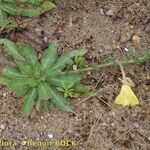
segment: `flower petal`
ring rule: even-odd
[[[138,99],[132,90],[130,86],[126,84],[122,84],[121,90],[119,95],[116,97],[115,102],[117,104],[125,106],[130,106],[128,105],[133,106],[139,104],[139,100]]]

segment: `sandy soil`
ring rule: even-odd
[[[1,147],[0,149],[17,150],[26,150],[33,149],[38,150],[42,149],[49,150],[119,150],[146,150],[150,149],[150,63],[145,63],[140,65],[132,66],[125,68],[127,75],[132,78],[136,86],[134,90],[140,101],[140,105],[133,108],[122,108],[114,104],[114,100],[120,89],[121,85],[118,79],[122,76],[118,67],[103,70],[91,73],[88,77],[88,81],[86,81],[98,94],[97,96],[90,98],[83,97],[71,100],[71,102],[75,107],[75,111],[77,115],[56,110],[50,112],[38,113],[33,112],[31,119],[24,119],[21,113],[22,99],[16,99],[15,95],[5,87],[1,86],[0,89],[0,118],[0,130],[1,140],[11,141],[15,141],[18,143],[16,147]],[[113,58],[122,59],[128,56],[129,52],[133,52],[133,56],[137,56],[150,48],[150,0],[128,0],[130,1],[121,0],[54,0],[57,7],[53,12],[42,15],[35,19],[17,18],[20,26],[29,25],[28,29],[22,32],[11,32],[8,37],[15,41],[26,41],[36,48],[40,58],[40,54],[44,52],[40,48],[44,49],[47,45],[47,43],[57,40],[60,45],[59,52],[61,53],[76,48],[83,47],[88,49],[88,54],[86,59],[91,63],[95,62],[99,63],[106,58]],[[32,139],[36,141],[65,140],[71,140],[76,141],[76,146],[68,147],[61,147],[57,146],[47,147],[29,147],[22,141],[28,141]],[[133,34],[139,37],[140,41],[133,40]]]

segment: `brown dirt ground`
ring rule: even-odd
[[[49,150],[130,150],[146,150],[150,149],[150,68],[150,64],[146,63],[139,65],[133,66],[126,68],[126,74],[132,78],[136,85],[134,90],[140,101],[140,105],[133,108],[122,108],[114,104],[114,100],[120,89],[121,84],[118,79],[121,75],[119,68],[114,68],[102,70],[98,72],[94,72],[90,74],[87,83],[97,91],[98,95],[92,98],[87,99],[83,97],[79,99],[74,99],[70,101],[75,107],[75,111],[77,115],[56,110],[50,112],[34,114],[32,118],[26,121],[22,116],[21,111],[22,100],[17,100],[14,94],[6,88],[1,86],[0,89],[1,93],[0,106],[0,118],[1,116],[0,124],[5,125],[5,129],[0,129],[1,139],[17,141],[19,143],[17,147],[1,148],[10,150],[14,149],[21,150],[35,149],[38,150],[42,149]],[[84,47],[89,50],[87,58],[89,63],[102,61],[103,58],[113,57],[121,59],[127,56],[127,52],[123,49],[126,48],[133,51],[133,55],[136,56],[142,53],[150,48],[150,0],[91,0],[54,0],[57,7],[53,12],[42,15],[38,18],[34,19],[17,18],[21,25],[25,24],[29,24],[29,29],[21,33],[12,33],[10,36],[11,39],[20,41],[21,40],[29,42],[32,46],[37,48],[39,55],[43,52],[40,49],[45,47],[47,43],[57,40],[60,45],[59,49],[60,53],[73,48]],[[48,134],[53,134],[53,140],[68,139],[76,140],[77,144],[75,147],[53,147],[37,148],[24,146],[20,144],[22,141],[26,141],[30,139],[42,141],[50,141]],[[141,39],[140,43],[134,44],[131,35],[138,35]],[[107,16],[106,14],[111,8],[113,11],[113,16]],[[39,33],[40,29],[44,31],[44,34]],[[45,39],[45,44],[43,39]]]

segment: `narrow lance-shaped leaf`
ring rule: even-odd
[[[50,69],[46,69],[44,72],[44,75],[48,80],[58,75],[61,71],[59,70],[57,70],[49,68]]]
[[[44,103],[44,101],[40,99],[39,98],[36,102],[35,107],[37,111],[41,111],[43,107]]]
[[[9,79],[8,86],[9,87],[14,90],[16,90],[24,88],[26,85],[26,80],[24,79],[11,79],[10,81]]]
[[[24,117],[27,117],[25,118],[29,117],[29,116],[31,112],[34,107],[35,103],[35,99],[37,98],[37,92],[36,88],[32,88],[34,89],[29,90],[24,99],[23,113]]]
[[[91,94],[92,93],[92,89],[88,86],[80,83],[77,83],[74,87],[74,88],[76,92],[84,93],[87,94],[85,93]]]
[[[0,84],[5,85],[9,84],[8,83],[8,79],[6,77],[2,76],[0,76]]]
[[[22,78],[26,77],[26,75],[22,75],[17,69],[10,66],[6,66],[3,70],[2,72],[4,76],[7,76],[5,77],[13,79],[16,78]]]
[[[28,88],[26,85],[26,81],[23,79],[11,79],[13,80],[9,80],[9,83],[8,81],[7,85],[11,90],[15,91],[17,96],[21,96],[25,94],[27,92]]]
[[[43,12],[52,10],[52,9],[56,7],[52,2],[48,1],[44,1],[44,2],[41,6],[41,7],[43,10]]]
[[[75,49],[69,52],[68,53],[69,57],[72,58],[76,56],[84,56],[87,52],[87,50],[85,49],[81,49],[77,50],[79,49]]]
[[[64,82],[66,84],[79,82],[81,80],[81,76],[77,74],[66,74],[64,75],[59,75],[55,77],[47,79],[49,80],[47,81],[53,82],[51,83],[61,86]]]
[[[0,27],[4,28],[8,26],[7,25],[11,22],[10,21],[7,16],[6,12],[4,12],[4,11],[0,9]]]
[[[32,77],[31,77],[27,79],[26,84],[30,87],[36,87],[38,83],[38,80],[36,78]]]
[[[12,15],[15,15],[20,14],[21,10],[20,6],[19,8],[15,3],[3,3],[0,5],[0,9],[1,9],[6,12]]]
[[[35,51],[32,47],[25,43],[20,43],[18,46],[18,50],[21,55],[25,58],[26,62],[30,65],[35,65],[38,60],[37,55]]]
[[[66,66],[72,64],[72,58],[76,56],[82,56],[86,54],[87,52],[87,50],[83,49],[79,49],[81,50],[74,50],[64,54],[60,56],[56,62],[52,67],[52,69],[55,69],[58,70],[56,69],[60,70],[58,69],[62,70],[66,68]]]
[[[23,9],[22,9],[20,14],[23,16],[34,17],[38,16],[43,13],[47,11],[49,11],[54,8],[55,8],[55,5],[52,3],[48,1],[44,1],[41,5],[41,2],[35,2],[31,1],[33,2],[27,1],[28,2],[33,4],[34,6],[34,4],[39,7],[34,8],[36,7],[31,7]]]
[[[50,88],[50,96],[51,100],[55,103],[57,107],[63,110],[68,111],[72,111],[72,110],[71,106],[69,106],[66,100],[62,95],[57,92],[51,87]]]
[[[48,100],[50,97],[50,89],[47,83],[43,82],[41,82],[40,84],[39,82],[38,89],[38,93],[39,99],[44,100]]]
[[[16,44],[13,42],[7,39],[2,39],[4,38],[0,39],[0,44],[4,44],[5,48],[5,49],[8,53],[9,54],[16,60],[19,61],[24,61],[24,58],[18,53]]]
[[[26,87],[19,89],[15,91],[16,97],[21,97],[25,95],[27,93],[30,88],[27,86]]]
[[[28,87],[26,85],[26,81],[19,79],[15,80],[17,79],[14,80],[13,78],[12,80],[5,78],[7,77],[1,76],[0,77],[0,84],[8,86],[12,91],[13,89],[16,93],[16,95],[17,97],[22,96],[28,91]]]
[[[18,26],[18,25],[15,19],[11,17],[11,19],[9,16],[8,21],[9,19],[9,23],[6,27],[8,30],[9,31],[13,29]]]
[[[41,64],[37,61],[37,62],[33,67],[33,72],[34,76],[38,78],[40,75],[41,77],[42,68]]]
[[[44,70],[51,67],[54,63],[56,59],[57,54],[57,50],[58,46],[56,43],[51,43],[53,44],[50,44],[45,53],[41,60],[41,62],[43,69]]]
[[[13,0],[2,0],[3,2],[10,3],[15,3],[15,1]]]
[[[30,65],[22,63],[21,63],[17,65],[19,66],[18,67],[20,71],[23,75],[32,75],[32,67]]]
[[[35,17],[39,16],[42,12],[42,11],[40,7],[35,8],[32,7],[28,8],[22,9],[20,15],[30,17]]]
[[[45,0],[17,0],[17,2],[22,3],[26,3],[38,6]]]

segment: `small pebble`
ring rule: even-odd
[[[91,71],[90,71],[86,73],[89,75],[91,75]]]
[[[77,70],[77,65],[73,65],[73,69],[74,71]]]
[[[49,133],[48,136],[51,140],[53,138],[53,134]]]
[[[46,35],[43,39],[46,44],[48,41],[48,37]]]
[[[124,49],[127,53],[129,50],[128,48],[124,48]]]
[[[115,112],[112,112],[111,115],[113,117],[115,117]]]
[[[135,128],[139,128],[140,125],[138,123],[134,123],[133,125]]]
[[[103,16],[104,14],[104,12],[102,8],[100,8],[100,12]]]
[[[3,93],[3,97],[6,97],[6,93]]]
[[[114,14],[114,13],[113,9],[109,9],[106,13],[107,16],[113,16]]]
[[[0,129],[4,130],[5,129],[5,125],[3,124],[1,124],[0,127]]]
[[[111,123],[112,128],[114,126],[116,125],[113,123]]]
[[[107,126],[107,123],[102,123],[102,126]]]
[[[72,132],[71,128],[68,132],[69,133],[71,133]]]

